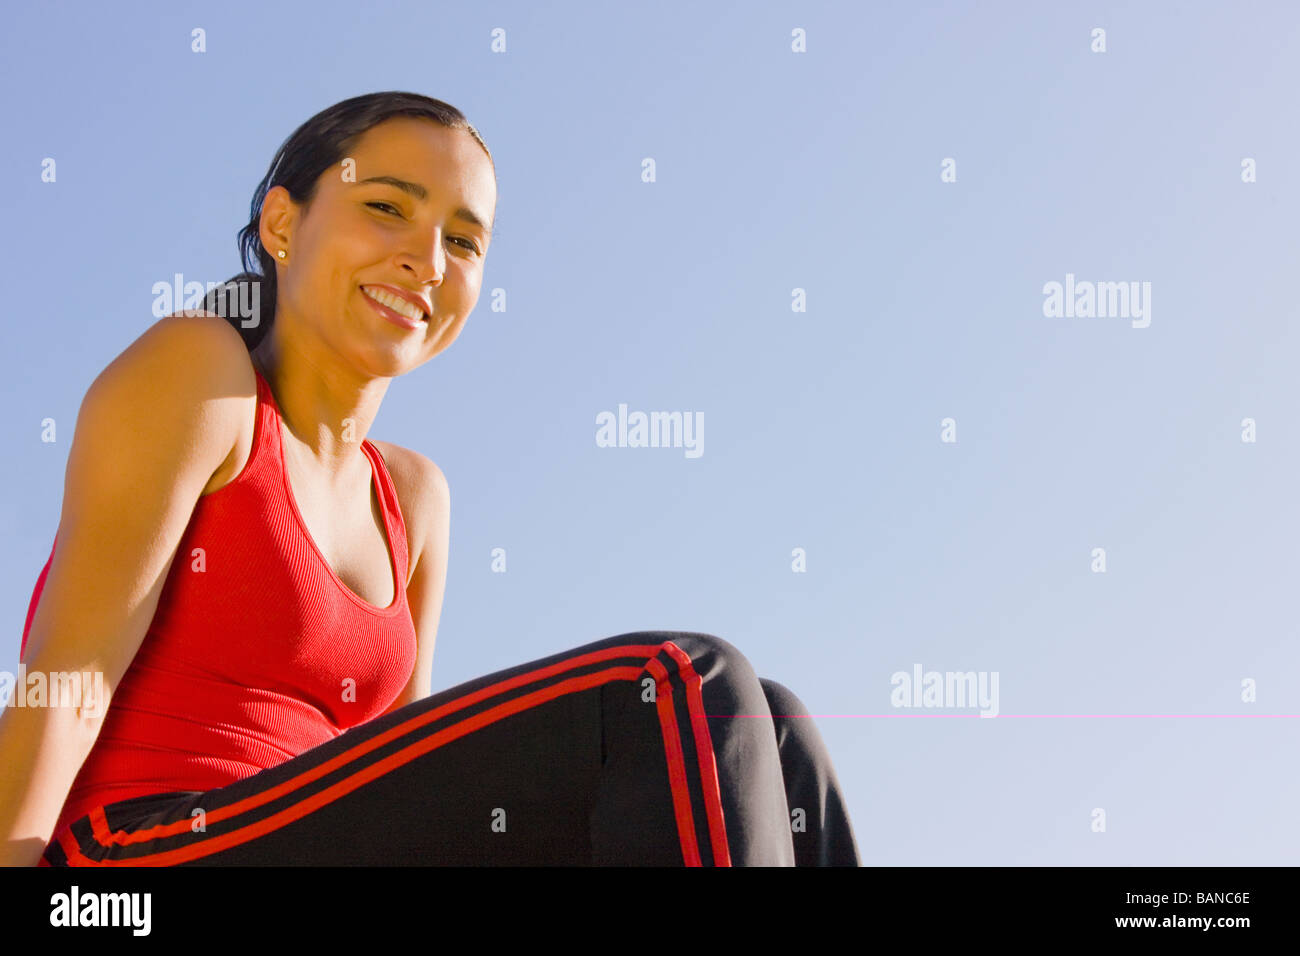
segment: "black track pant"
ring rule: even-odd
[[[757,678],[749,661],[727,641],[701,633],[653,631],[623,634],[463,683],[360,725],[271,769],[208,792],[172,792],[107,804],[79,819],[45,854],[46,865],[857,865],[861,864],[834,769],[819,731],[802,704],[786,687]]]

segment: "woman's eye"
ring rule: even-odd
[[[402,212],[390,203],[379,201],[373,201],[366,203],[367,206],[375,208],[383,207],[400,217]],[[456,237],[452,237],[453,241],[459,243],[470,252],[478,253],[477,247],[472,242]]]

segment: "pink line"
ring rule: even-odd
[[[1176,719],[1203,718],[1300,718],[1300,714],[997,714],[996,718],[1023,718],[1037,719],[1060,718],[1083,719],[1120,718],[1124,719],[1143,718]],[[764,718],[779,717],[784,718],[813,717],[817,719],[832,718],[883,718],[898,719],[902,718],[923,719],[947,718],[951,719],[968,718],[982,719],[980,713],[938,714],[892,714],[833,714],[813,715],[809,714],[777,715],[762,714],[752,715],[706,715],[706,717],[747,717]]]

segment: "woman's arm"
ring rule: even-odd
[[[444,595],[449,549],[450,493],[445,475],[435,463],[422,454],[377,440],[398,490],[399,504],[408,527],[411,561],[407,599],[417,637],[417,654],[410,681],[385,714],[430,695],[431,669]]]
[[[105,699],[84,710],[73,706],[7,707],[0,718],[0,865],[38,864],[74,780],[98,736],[111,695],[134,656],[152,620],[172,559],[204,486],[234,451],[254,380],[246,348],[235,328],[211,315],[178,315],[159,320],[109,365],[92,384],[81,404],[66,470],[63,503],[55,551],[29,634],[24,660],[27,672],[101,672]]]

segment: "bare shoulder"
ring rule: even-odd
[[[198,310],[174,312],[154,322],[128,347],[128,351],[140,347],[148,348],[151,343],[163,343],[184,354],[175,357],[193,358],[195,352],[216,361],[204,365],[237,374],[241,366],[251,367],[246,347],[240,334],[229,321],[214,313]]]
[[[201,494],[206,495],[223,486],[241,470],[251,450],[257,395],[256,377],[251,358],[240,333],[229,321],[214,313],[201,310],[175,312],[154,322],[100,375],[101,379],[124,373],[123,368],[165,390],[173,402],[198,402],[196,425],[204,441],[216,443],[223,454],[219,465],[209,476]]]
[[[413,512],[424,507],[436,507],[448,492],[446,478],[438,465],[422,453],[382,440],[371,439],[371,443],[379,449],[399,496],[399,502],[406,517],[408,504]]]
[[[449,509],[450,495],[447,480],[440,467],[428,457],[416,451],[385,441],[369,439],[378,448],[393,482],[407,530],[411,569],[416,568],[429,528]]]
[[[203,396],[213,408],[230,415],[237,414],[231,402],[219,400],[243,396],[256,400],[256,383],[251,359],[240,334],[230,323],[216,314],[198,311],[171,314],[156,321],[146,329],[103,369],[91,387],[99,383],[131,378],[173,389],[173,396]]]
[[[102,370],[88,388],[83,405],[111,396],[114,402],[133,401],[151,406],[151,418],[157,422],[163,411],[159,406],[159,396],[165,396],[171,424],[193,430],[193,440],[220,446],[223,457],[234,447],[244,414],[244,399],[256,401],[256,383],[251,361],[241,335],[228,321],[213,313],[194,311],[171,314],[152,323]]]

